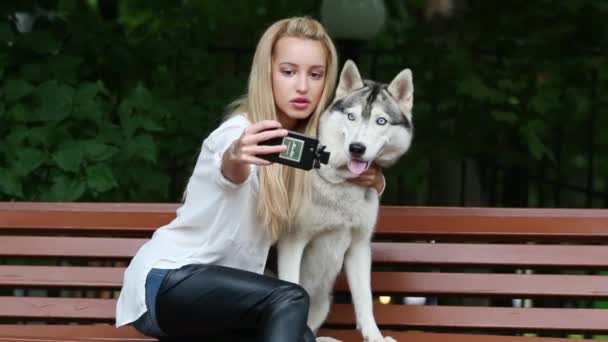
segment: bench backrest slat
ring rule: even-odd
[[[511,240],[568,241],[582,240],[593,241],[608,241],[608,211],[598,209],[544,209],[508,208],[405,207],[383,206],[380,210],[376,233],[377,237],[453,239],[459,240],[465,238]],[[170,222],[174,217],[179,204],[145,203],[42,203],[20,202],[0,202],[0,229],[23,231],[27,230],[52,232],[57,231],[86,232],[98,234],[104,231],[108,232],[150,234],[157,228]]]
[[[0,240],[0,256],[25,257],[52,257],[59,258],[63,257],[78,258],[108,258],[112,259],[121,258],[131,258],[147,239],[127,238],[87,237],[83,237],[11,236],[3,236]]]
[[[377,263],[458,266],[456,265],[478,266],[562,267],[577,268],[608,269],[608,250],[605,246],[573,245],[493,244],[427,243],[406,243],[374,242],[373,247],[373,261]],[[146,239],[130,238],[72,237],[4,236],[0,241],[0,256],[26,257],[89,258],[123,259],[132,257]]]

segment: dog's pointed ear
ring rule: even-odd
[[[397,102],[400,108],[404,113],[408,113],[411,111],[413,104],[413,96],[414,90],[412,73],[410,69],[404,69],[397,75],[389,85],[388,90]]]
[[[335,97],[340,98],[352,92],[357,89],[363,88],[364,84],[361,77],[357,67],[355,63],[351,60],[347,60],[345,63],[340,75],[340,77]]]

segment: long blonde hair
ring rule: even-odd
[[[244,113],[251,122],[256,122],[264,120],[276,120],[277,116],[272,89],[272,58],[276,42],[283,37],[289,37],[309,39],[321,42],[324,48],[326,56],[326,67],[324,88],[318,105],[313,114],[307,119],[299,123],[297,130],[312,136],[316,136],[319,117],[331,99],[336,82],[337,72],[337,53],[334,45],[324,28],[318,21],[308,17],[294,17],[277,21],[264,32],[258,44],[254,55],[249,79],[247,95],[230,105],[232,115]],[[271,238],[275,240],[288,228],[291,221],[303,202],[310,199],[310,183],[309,174],[305,171],[275,163],[270,166],[258,168],[260,190],[258,196],[257,211]]]

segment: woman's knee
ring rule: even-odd
[[[301,310],[306,313],[308,313],[310,303],[310,299],[309,295],[305,289],[297,284],[287,283],[280,286],[275,290],[273,301],[273,307],[275,310],[288,309],[296,309]]]

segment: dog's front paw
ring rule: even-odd
[[[329,337],[317,337],[316,340],[316,342],[341,342],[343,341],[339,340]]]

